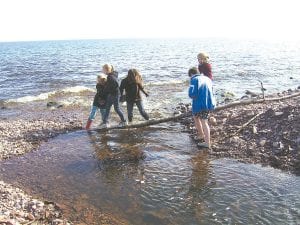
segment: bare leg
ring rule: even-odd
[[[210,128],[208,124],[208,120],[206,119],[202,119],[200,120],[201,122],[204,133],[204,138],[205,142],[209,147],[209,148],[211,147],[210,136]]]
[[[194,116],[193,118],[194,118],[195,125],[198,132],[198,136],[200,139],[204,139],[204,134],[201,122],[199,117]]]

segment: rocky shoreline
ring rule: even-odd
[[[66,225],[71,225],[72,223],[63,218],[62,211],[56,203],[38,200],[29,195],[24,193],[23,191],[8,184],[6,184],[2,181],[0,181],[0,193],[1,197],[0,208],[0,224],[10,225],[29,224],[37,224]]]
[[[277,101],[266,102],[244,105],[238,105],[222,110],[218,110],[210,114],[210,118],[216,118],[211,120],[211,129],[212,149],[206,150],[212,157],[225,158],[234,158],[242,162],[251,163],[256,163],[266,165],[299,175],[300,175],[300,94],[296,97]],[[187,118],[181,121],[185,127],[197,144],[198,140],[196,130],[192,118]],[[300,89],[281,93],[267,97],[281,97],[290,95],[294,93],[299,93]],[[183,112],[188,111],[183,107],[179,106]]]

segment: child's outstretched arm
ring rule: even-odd
[[[144,87],[140,84],[138,84],[139,89],[144,93],[147,98],[149,95],[144,89]]]

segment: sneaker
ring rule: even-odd
[[[205,143],[201,143],[203,142],[197,144],[197,146],[201,148],[205,148],[210,149],[209,145]]]
[[[124,127],[128,125],[128,122],[126,121],[122,121],[119,123],[119,127]]]
[[[110,127],[108,123],[102,123],[99,125],[99,129],[106,129]]]

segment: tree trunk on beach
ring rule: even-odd
[[[113,126],[106,128],[98,128],[92,130],[100,132],[116,129],[122,129],[139,128],[153,125],[172,121],[176,121],[184,118],[189,117],[193,114],[191,112],[187,112],[182,114],[181,114],[170,117],[158,119],[149,120],[147,121],[135,124],[131,124],[126,126],[120,127],[122,126]],[[216,107],[214,111],[218,111],[222,110],[241,105],[245,105],[252,104],[261,103],[265,102],[265,103],[273,101],[278,101],[296,97],[300,96],[300,92],[298,92],[293,94],[281,97],[275,98],[255,99],[237,101],[221,106]]]

